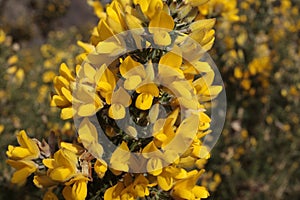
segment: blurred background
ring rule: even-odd
[[[227,114],[224,129],[206,167],[207,171],[201,182],[211,190],[211,199],[234,199],[238,200],[269,199],[277,200],[286,199],[300,199],[300,172],[299,168],[300,152],[300,68],[299,64],[300,58],[300,0],[213,0],[198,9],[206,18],[217,17],[215,45],[210,52],[222,75],[227,95]],[[13,185],[9,181],[13,171],[5,162],[7,145],[17,145],[15,133],[22,129],[26,130],[29,136],[39,139],[46,138],[51,130],[72,134],[71,121],[63,122],[59,119],[58,109],[49,107],[53,77],[57,74],[60,63],[65,62],[70,66],[76,65],[76,57],[82,50],[77,44],[77,40],[88,41],[93,27],[99,22],[94,9],[84,0],[0,0],[0,150],[0,199],[42,199],[41,190],[34,187],[30,181],[20,188]]]

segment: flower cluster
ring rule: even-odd
[[[214,84],[215,74],[210,62],[204,58],[214,42],[214,29],[215,19],[202,19],[200,9],[207,1],[186,0],[182,1],[114,0],[111,4],[107,5],[105,11],[95,2],[90,1],[99,19],[99,23],[93,30],[90,43],[78,42],[78,45],[84,48],[85,52],[77,56],[78,63],[74,71],[64,63],[60,65],[59,74],[53,80],[55,90],[51,99],[51,105],[61,108],[61,118],[65,120],[73,118],[78,132],[72,142],[54,142],[55,134],[51,134],[48,142],[28,138],[25,132],[21,131],[18,135],[19,146],[9,146],[7,153],[9,164],[17,169],[12,179],[14,183],[24,184],[29,175],[34,174],[33,183],[40,188],[48,188],[44,198],[56,198],[57,192],[61,190],[64,199],[84,199],[92,196],[107,199],[134,199],[148,197],[154,199],[198,199],[207,198],[209,194],[206,188],[197,184],[200,177],[204,172],[204,166],[210,156],[208,147],[203,144],[203,138],[211,132],[210,127],[211,119],[206,111],[214,106],[210,103],[222,90],[222,86]]]

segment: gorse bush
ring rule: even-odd
[[[86,2],[98,22],[91,30],[81,27],[48,32],[55,24],[55,20],[63,16],[72,5],[73,0],[44,1],[30,1],[30,6],[35,9],[36,23],[47,38],[38,48],[24,48],[22,41],[33,37],[34,26],[28,26],[28,21],[18,28],[16,24],[0,29],[0,103],[1,111],[0,126],[2,157],[7,159],[0,163],[0,198],[10,196],[14,198],[41,199],[242,199],[299,199],[299,148],[300,144],[299,119],[300,80],[299,71],[299,34],[300,28],[299,1],[293,0],[240,1],[236,0],[153,0],[124,0],[104,1],[90,0]],[[214,146],[224,123],[225,105],[227,110],[225,124],[218,143]]]
[[[205,171],[204,166],[209,156],[209,148],[203,144],[203,138],[211,133],[210,126],[211,120],[206,111],[214,109],[216,105],[210,103],[222,90],[222,86],[214,83],[215,75],[213,66],[206,53],[213,45],[215,19],[204,19],[198,8],[207,1],[174,1],[112,1],[103,12],[101,7],[95,2],[90,2],[99,18],[99,23],[93,30],[90,43],[77,42],[86,51],[76,57],[78,64],[73,69],[64,63],[60,64],[59,75],[54,77],[52,72],[48,71],[43,74],[44,81],[53,80],[55,90],[51,99],[51,105],[61,109],[60,117],[65,120],[73,117],[77,131],[64,141],[57,140],[55,132],[51,132],[48,141],[29,138],[23,129],[17,135],[19,146],[9,145],[6,154],[8,158],[7,163],[16,169],[11,180],[13,184],[24,185],[30,175],[35,187],[47,189],[44,198],[60,198],[61,193],[65,199],[102,198],[107,199],[134,199],[138,198],[155,199],[200,199],[209,197],[208,189],[197,184],[200,177]],[[41,49],[44,56],[52,52],[45,44]]]

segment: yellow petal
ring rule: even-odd
[[[15,172],[12,177],[11,180],[12,183],[22,185],[24,184],[28,176],[32,174],[36,169],[32,168],[25,167]]]
[[[178,18],[181,19],[185,18],[191,11],[193,8],[191,5],[185,5],[180,7],[180,12],[178,12]]]
[[[84,118],[80,124],[78,132],[79,137],[84,146],[86,147],[90,145],[90,143],[97,142],[98,142],[98,133],[96,128],[90,121],[87,117],[85,118]]]
[[[182,54],[180,49],[178,46],[175,48],[170,52],[169,52],[162,56],[159,62],[160,65],[164,65],[175,68],[179,68],[181,66],[182,62]]]
[[[61,148],[71,151],[73,153],[78,154],[84,149],[80,146],[72,143],[62,142],[60,144],[60,148]]]
[[[124,84],[124,88],[128,90],[132,90],[136,89],[136,87],[140,84],[142,80],[140,76],[136,75],[132,75],[134,76],[131,76],[125,80]]]
[[[54,154],[54,158],[57,165],[58,166],[63,166],[67,167],[71,169],[75,172],[76,170],[76,165],[78,161],[77,156],[75,153],[66,149],[60,149]]]
[[[48,188],[46,187],[54,186],[56,183],[57,185],[57,183],[50,179],[50,177],[46,175],[43,175],[39,176],[35,175],[33,181],[34,185],[39,188]]]
[[[200,43],[202,45],[204,45],[210,43],[210,42],[215,40],[214,39],[215,32],[212,28],[212,30],[210,30],[206,33],[204,38],[203,39]]]
[[[151,123],[155,123],[157,120],[159,113],[159,105],[158,103],[154,105],[153,105],[150,110],[149,113],[149,120]]]
[[[113,200],[111,199],[116,200],[114,199],[119,200],[120,200],[119,194],[120,195],[124,188],[124,186],[122,182],[118,182],[116,185],[109,188],[105,191],[104,196],[104,200]]]
[[[203,158],[208,159],[210,156],[209,152],[207,148],[208,147],[202,146],[196,145],[198,146],[194,146],[193,149],[192,155],[198,158]]]
[[[14,168],[18,170],[13,174],[11,181],[12,183],[16,184],[21,185],[25,184],[27,177],[31,174],[37,170],[37,166],[36,165],[33,161],[29,161],[21,160],[22,161],[7,160],[6,162]]]
[[[43,161],[42,161],[45,166],[50,169],[54,169],[56,167],[56,163],[54,159],[48,158],[50,159],[43,159]]]
[[[84,75],[85,77],[82,78],[88,78],[91,83],[93,84],[94,78],[96,73],[96,69],[89,64],[90,63],[85,63],[83,67]]]
[[[173,30],[174,26],[174,22],[172,17],[165,12],[163,11],[159,11],[151,20],[149,24],[149,29],[150,33],[153,33],[158,31],[154,28],[159,28],[168,29],[169,31]],[[152,29],[153,28],[155,29]]]
[[[142,152],[146,158],[150,158],[149,156],[153,155],[155,152],[159,152],[158,148],[156,147],[153,141],[149,143],[143,148]],[[152,154],[147,154],[150,153]]]
[[[150,2],[149,0],[149,5],[148,9],[146,13],[149,18],[152,19],[158,11],[163,9],[163,4],[162,0],[151,0]]]
[[[78,110],[78,115],[82,117],[85,117],[92,116],[97,112],[99,108],[97,108],[95,104],[91,103],[89,104],[85,104],[80,106]]]
[[[27,148],[19,147],[14,147],[11,145],[8,146],[8,152],[7,150],[6,155],[10,158],[16,159],[20,159],[28,157],[32,154],[31,153]]]
[[[208,29],[208,30],[212,29],[215,24],[216,20],[217,19],[205,19],[201,20],[198,20],[190,25],[190,28],[192,32],[197,30]]]
[[[98,143],[96,143],[94,142],[93,144],[88,147],[87,147],[89,151],[94,157],[99,159],[102,158],[103,152],[104,152],[103,149],[102,145]]]
[[[126,113],[125,107],[121,104],[112,104],[109,109],[109,114],[108,112],[109,117],[110,117],[117,120],[119,119],[123,119],[125,117]]]
[[[121,144],[113,153],[110,160],[110,164],[111,168],[115,170],[127,172],[129,169],[127,162],[128,162],[130,158],[130,154],[129,149],[126,142],[123,141]]]
[[[62,93],[66,99],[70,102],[72,102],[72,97],[73,99],[71,91],[67,89],[64,87],[61,88]]]
[[[157,176],[162,173],[163,165],[162,161],[161,159],[156,157],[153,157],[149,159],[147,163],[147,172],[155,176]]]
[[[24,130],[21,130],[17,135],[18,142],[21,146],[22,148],[26,148],[30,153],[27,158],[31,159],[33,158],[37,158],[39,156],[40,152],[40,151],[36,143],[36,142],[29,138]],[[23,154],[17,150],[18,153],[20,153],[19,155]]]
[[[173,176],[177,179],[183,179],[187,178],[188,174],[187,171],[181,168],[181,169],[178,170],[180,171],[177,171],[175,176]]]
[[[147,83],[149,84],[145,84],[136,89],[136,92],[139,93],[144,93],[151,94],[153,96],[158,97],[159,95],[159,90],[157,86],[155,85],[157,84],[151,83]]]
[[[213,71],[210,71],[208,72],[203,76],[200,78],[199,78],[193,82],[193,84],[197,91],[198,90],[202,88],[200,87],[209,86],[213,83],[213,82],[215,75]]]
[[[198,62],[191,63],[194,68],[198,71],[198,73],[208,72],[212,70],[212,69],[208,63],[206,62],[196,61]]]
[[[122,10],[120,3],[116,1],[114,1],[106,8],[107,18],[106,20],[109,25],[114,32],[119,33],[123,31],[124,31],[125,27],[125,23],[123,17],[121,13],[121,8]],[[100,32],[99,32],[100,34],[102,33]]]
[[[126,134],[127,134],[135,138],[137,138],[137,134],[138,134],[136,129],[132,126],[127,126],[125,130]]]
[[[170,124],[171,127],[174,125],[178,117],[179,113],[179,108],[175,109],[168,117],[168,119],[171,119]]]
[[[70,81],[74,81],[75,80],[74,76],[65,63],[62,63],[60,66],[59,73],[60,71],[61,76],[63,76],[65,78]]]
[[[103,152],[103,148],[98,142],[98,133],[96,127],[90,122],[88,118],[84,118],[79,127],[78,133],[80,141],[84,146],[87,150],[88,149],[91,154],[95,157],[100,159],[102,156]]]
[[[205,44],[200,44],[202,45],[202,49],[205,51],[209,51],[212,47],[214,43],[215,38],[213,37],[210,41]]]
[[[125,16],[125,20],[128,27],[128,29],[142,29],[140,30],[139,31],[139,32],[143,32],[143,30],[142,21],[134,16],[130,14],[126,14]]]
[[[176,137],[174,137],[164,149],[166,151],[174,151],[180,153],[180,152],[183,153],[190,145],[192,141],[195,137],[198,130],[199,121],[199,117],[197,115],[193,115],[193,114],[183,120],[179,127],[177,128],[176,133]]]
[[[177,98],[179,97],[183,97],[187,99],[192,99],[193,95],[193,89],[191,85],[186,81],[175,81],[171,84],[172,92],[174,92]]]
[[[74,200],[85,200],[87,195],[87,181],[83,180],[79,181],[76,181],[72,187],[72,196]]]
[[[144,197],[149,195],[149,188],[148,190],[147,186],[141,185],[136,185],[134,188],[134,190],[137,194],[138,197]]]
[[[202,198],[207,198],[209,195],[209,193],[205,187],[201,186],[195,186],[192,190],[192,194],[193,192],[196,197],[201,199]]]
[[[171,38],[168,32],[162,30],[160,31],[155,31],[153,34],[154,43],[157,45],[162,46],[167,46],[171,44]]]
[[[17,69],[18,69],[17,66],[11,66],[13,67],[9,67],[6,72],[9,74],[13,74],[16,73]]]
[[[128,78],[133,75],[141,75],[139,76],[144,77],[146,75],[143,69],[143,67],[141,63],[137,62],[134,60],[129,56],[127,56],[121,64],[120,67],[120,71],[121,75],[125,78]]]
[[[195,165],[195,158],[194,158],[190,156],[187,157],[181,158],[180,157],[180,161],[178,165],[179,167],[188,168],[186,169],[190,168],[193,168]]]
[[[197,42],[197,43],[201,44],[201,43],[205,37],[205,35],[207,32],[208,31],[201,29],[199,29],[194,31],[188,36],[191,38]]]
[[[66,107],[68,108],[64,108],[61,110],[61,114],[60,117],[65,120],[68,119],[72,118],[73,116],[73,112],[74,112],[72,107]]]
[[[107,65],[102,65],[98,71],[97,72],[95,76],[95,81],[97,84],[97,91],[100,91],[101,95],[103,95],[106,99],[106,95],[113,92],[111,91],[115,90],[114,89],[116,85],[116,80],[114,74],[105,66]]]
[[[160,141],[162,144],[166,139],[167,141],[167,137],[164,133],[161,133],[157,134],[154,136],[156,140]]]
[[[185,189],[177,188],[176,186],[176,189],[173,189],[173,194],[175,197],[179,197],[181,199],[195,199],[195,198],[192,192],[191,191],[184,188]]]
[[[140,7],[143,13],[146,13],[148,9],[150,1],[148,0],[133,0],[133,2],[136,6],[138,4]]]
[[[114,56],[122,54],[125,50],[125,48],[115,42],[110,42],[102,41],[104,42],[99,42],[97,46],[96,45],[96,49],[97,53],[102,54],[111,54],[109,55]]]
[[[95,46],[91,44],[82,42],[83,41],[77,41],[77,45],[84,49],[86,52],[90,53],[94,51],[95,51]]]
[[[159,76],[162,82],[169,84],[171,83],[177,78],[183,79],[184,77],[183,71],[181,69],[169,67],[164,65],[160,65],[158,66]]]
[[[207,89],[203,94],[208,96],[212,96],[213,97],[218,95],[222,90],[222,86],[220,86],[214,85],[216,86],[212,86],[208,87],[208,91]]]
[[[143,93],[139,95],[136,100],[135,105],[138,108],[142,110],[147,110],[151,108],[153,100],[153,96],[151,94]]]
[[[57,181],[63,182],[66,181],[71,178],[74,174],[74,172],[72,168],[68,167],[56,167],[58,168],[54,168],[51,172],[50,175],[49,175],[52,180]]]
[[[207,113],[201,112],[199,116],[200,123],[201,122],[208,123],[212,122],[211,121],[210,117],[206,114]]]
[[[100,41],[103,41],[113,36],[114,35],[112,30],[107,24],[104,19],[101,19],[97,27],[98,32],[102,34],[99,34],[99,37]]]
[[[164,175],[161,175],[157,177],[157,180],[158,184],[162,190],[167,191],[171,189],[173,185],[173,178],[167,175],[163,176]]]
[[[70,83],[65,77],[61,76],[56,76],[53,81],[54,83],[54,85],[56,89],[58,94],[62,94],[60,92],[61,87],[69,88],[70,87]]]
[[[107,164],[105,162],[98,159],[97,159],[94,165],[94,169],[97,174],[99,178],[103,178],[105,174],[105,173],[107,170]]]
[[[148,186],[149,182],[145,176],[141,174],[139,175],[135,178],[133,185],[134,185],[134,190],[137,194],[140,197],[144,197],[149,195],[149,191]]]
[[[70,105],[70,101],[69,101],[63,96],[55,95],[53,96],[51,102],[52,100],[51,104],[58,107],[66,107]]]
[[[127,91],[120,87],[117,91],[112,94],[111,104],[112,103],[113,104],[119,104],[125,106],[123,107],[128,107],[131,103],[131,98],[129,94],[128,95]]]

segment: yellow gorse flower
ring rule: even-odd
[[[19,142],[20,146],[15,147],[11,145],[8,146],[8,150],[6,153],[6,154],[10,159],[17,160],[23,159],[26,160],[30,160],[38,158],[40,154],[40,151],[38,146],[36,142],[28,137],[25,131],[23,130],[17,134],[18,144]]]
[[[7,163],[17,170],[13,175],[12,180],[11,178],[12,183],[15,183],[21,185],[25,184],[27,177],[33,173],[38,169],[38,165],[33,161],[32,160],[39,158],[40,154],[40,150],[37,144],[34,140],[29,138],[24,130],[21,130],[17,135],[18,142],[20,146],[15,147],[11,145],[8,146],[8,152],[7,150],[6,154],[8,157]]]
[[[87,183],[89,179],[86,177],[80,174],[78,175],[77,175],[69,181],[65,183],[65,186],[62,192],[65,199],[68,200],[82,200],[86,199],[87,193]]]
[[[78,138],[83,145],[87,148],[89,149],[90,153],[94,155],[96,157],[101,158],[103,153],[103,148],[98,142],[98,134],[95,125],[91,123],[88,119],[89,118],[84,118],[79,126],[78,134]]]
[[[121,171],[127,172],[129,171],[129,167],[128,165],[130,158],[130,152],[128,147],[126,143],[127,142],[122,142],[120,146],[114,151],[110,159],[110,165],[113,170],[114,173],[116,174],[120,174],[123,172]]]
[[[187,178],[177,181],[172,191],[172,196],[176,199],[187,199],[187,200],[191,199],[195,199],[200,200],[209,196],[209,194],[205,187],[199,186],[196,185],[196,183],[199,178],[204,171],[202,170],[198,172],[196,171],[192,171],[188,173]]]
[[[48,176],[46,175],[48,174],[38,174],[40,175],[35,175],[33,181],[34,185],[39,188],[51,188],[49,187],[54,186],[58,184],[58,182],[54,181]]]
[[[107,169],[107,164],[104,162],[98,159],[97,159],[94,165],[94,169],[97,174],[99,178],[103,178],[105,174],[105,172],[106,172],[108,168]]]
[[[77,157],[75,153],[66,149],[61,149],[54,154],[54,158],[45,159],[44,158],[43,163],[48,169],[48,174],[51,179],[55,181],[64,182],[75,176],[77,172],[76,163],[77,165]]]
[[[124,177],[124,181],[123,182],[119,182],[114,186],[113,186],[106,190],[104,197],[105,200],[114,199],[133,199],[142,198],[150,195],[149,187],[151,186],[147,178],[145,178],[142,174],[138,174],[133,177],[132,178],[130,174],[126,174]]]
[[[33,173],[38,169],[38,165],[33,162],[34,161],[26,160],[9,160],[11,159],[7,160],[7,163],[17,170],[13,175],[11,181],[11,182],[15,184],[22,185],[26,183],[27,177],[31,175]]]
[[[126,113],[126,112],[125,108],[129,106],[131,103],[131,98],[129,94],[123,88],[119,88],[118,90],[113,93],[111,101],[111,105],[108,112],[109,112],[108,114],[111,118],[116,119],[121,119],[125,117]]]
[[[53,81],[56,93],[52,98],[51,104],[52,106],[56,106],[62,108],[61,113],[61,118],[64,119],[68,119],[72,117],[73,116],[72,101],[72,95],[71,90],[72,92],[71,86],[72,88],[71,83],[75,81],[75,77],[74,75],[65,64],[61,64],[60,69],[60,76],[56,76]]]

